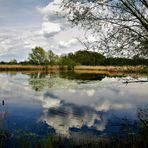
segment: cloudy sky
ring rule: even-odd
[[[42,46],[45,50],[52,49],[55,53],[60,54],[66,53],[78,50],[83,48],[76,38],[83,34],[80,28],[72,27],[70,23],[66,21],[64,17],[64,13],[59,7],[62,0],[0,0],[0,61],[8,61],[13,59],[22,60],[26,59],[29,52],[36,46]]]

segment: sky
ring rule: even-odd
[[[60,9],[61,0],[0,0],[0,61],[9,61],[13,59],[17,59],[18,61],[22,61],[27,59],[28,55],[31,51],[31,49],[37,46],[43,47],[46,51],[50,49],[57,54],[63,54],[79,50],[83,48],[81,44],[77,39],[84,33],[80,28],[72,26],[64,17],[64,11]],[[89,40],[94,40],[91,36]]]

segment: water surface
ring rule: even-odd
[[[148,83],[130,83],[128,84],[122,83],[128,80],[135,81],[135,79],[129,76],[125,77],[111,77],[95,74],[86,74],[64,73],[52,73],[48,74],[44,73],[0,73],[0,101],[4,100],[5,104],[0,106],[0,129],[7,131],[15,135],[24,132],[28,132],[40,137],[44,137],[49,134],[54,133],[67,136],[77,134],[100,135],[107,135],[121,133],[123,132],[121,125],[124,121],[128,121],[131,124],[137,121],[137,112],[138,108],[146,106],[148,103]],[[140,80],[148,79],[141,76]]]

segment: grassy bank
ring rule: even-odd
[[[73,70],[76,72],[83,72],[81,73],[88,72],[93,72],[95,73],[100,72],[104,73],[102,72],[110,72],[110,73],[114,72],[118,72],[133,73],[148,73],[148,66],[75,66]],[[58,65],[50,66],[52,65],[44,65],[46,66],[40,65],[0,65],[0,71],[55,71],[64,70],[68,70],[67,66],[62,66],[62,67]]]
[[[127,148],[125,147],[132,148],[147,148],[148,144],[148,138],[147,129],[143,130],[145,131],[141,131],[138,133],[126,133],[126,136],[117,135],[115,136],[90,136],[77,135],[77,138],[71,137],[66,137],[58,135],[48,135],[48,136],[44,138],[40,138],[36,135],[31,133],[22,133],[22,134],[12,138],[8,137],[12,135],[10,133],[9,136],[2,138],[0,138],[0,147],[2,148],[9,147],[32,148]]]
[[[97,71],[106,72],[106,71],[111,73],[112,72],[120,72],[135,73],[148,73],[148,67],[146,66],[75,66],[74,70],[77,72],[78,71],[92,71],[96,72]]]
[[[42,71],[55,70],[59,70],[59,66],[57,65],[52,66],[48,65],[49,66],[45,65],[46,66],[40,65],[0,65],[0,71]]]

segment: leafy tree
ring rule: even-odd
[[[6,64],[6,62],[5,61],[1,61],[0,64]]]
[[[59,57],[55,54],[54,54],[52,50],[49,50],[47,53],[47,60],[49,63],[50,64],[55,64],[57,62],[58,58]]]
[[[124,54],[126,49],[126,53],[129,54],[133,53],[137,54],[138,53],[145,56],[146,58],[148,55],[148,1],[146,0],[63,0],[63,8],[67,11],[69,15],[68,16],[69,21],[76,25],[79,25],[87,30],[91,30],[98,35],[99,35],[99,41],[92,44],[97,47],[100,51],[101,49],[107,52],[112,52],[113,55],[115,51],[116,51],[120,52]]]
[[[79,63],[83,65],[90,65],[94,66],[96,65],[100,65],[104,62],[105,58],[103,55],[97,52],[89,51],[85,50],[82,50],[78,51],[73,54],[71,54],[67,55],[77,63]]]
[[[32,53],[29,54],[29,58],[28,58],[30,63],[35,64],[40,64],[38,65],[43,64],[47,63],[47,59],[45,50],[43,48],[39,47],[36,47],[32,49]]]
[[[32,49],[32,53],[29,54],[29,56],[28,60],[29,60],[28,62],[32,64],[36,64],[40,65],[45,64],[43,65],[51,64],[55,64],[57,62],[58,58],[58,57],[57,55],[53,53],[54,52],[50,50],[46,52],[43,48],[39,47],[36,47]]]
[[[137,53],[137,55],[135,55],[131,58],[134,60],[140,59],[140,57]]]
[[[66,56],[61,56],[58,62],[58,63],[61,67],[62,68],[64,67],[62,66],[67,66],[69,70],[73,70],[75,68],[73,67],[77,65],[77,64],[73,59],[68,56],[64,55]]]
[[[66,65],[70,68],[71,66],[71,70],[75,65],[88,65],[92,66],[103,65],[113,65],[117,66],[130,65],[148,65],[148,59],[144,59],[144,58],[135,56],[131,59],[132,58],[127,58],[111,57],[107,58],[101,54],[97,52],[84,50],[79,50],[74,53],[70,53],[67,55],[61,57],[59,61],[59,65]]]
[[[39,73],[33,73],[29,74],[30,78],[29,79],[29,83],[35,91],[40,91],[46,88],[50,88],[53,87],[54,83],[53,78],[52,80],[53,74],[41,73],[43,72]],[[49,74],[51,79],[47,79],[47,77]]]
[[[7,64],[17,64],[17,60],[15,59],[14,59],[8,62],[10,63]]]

